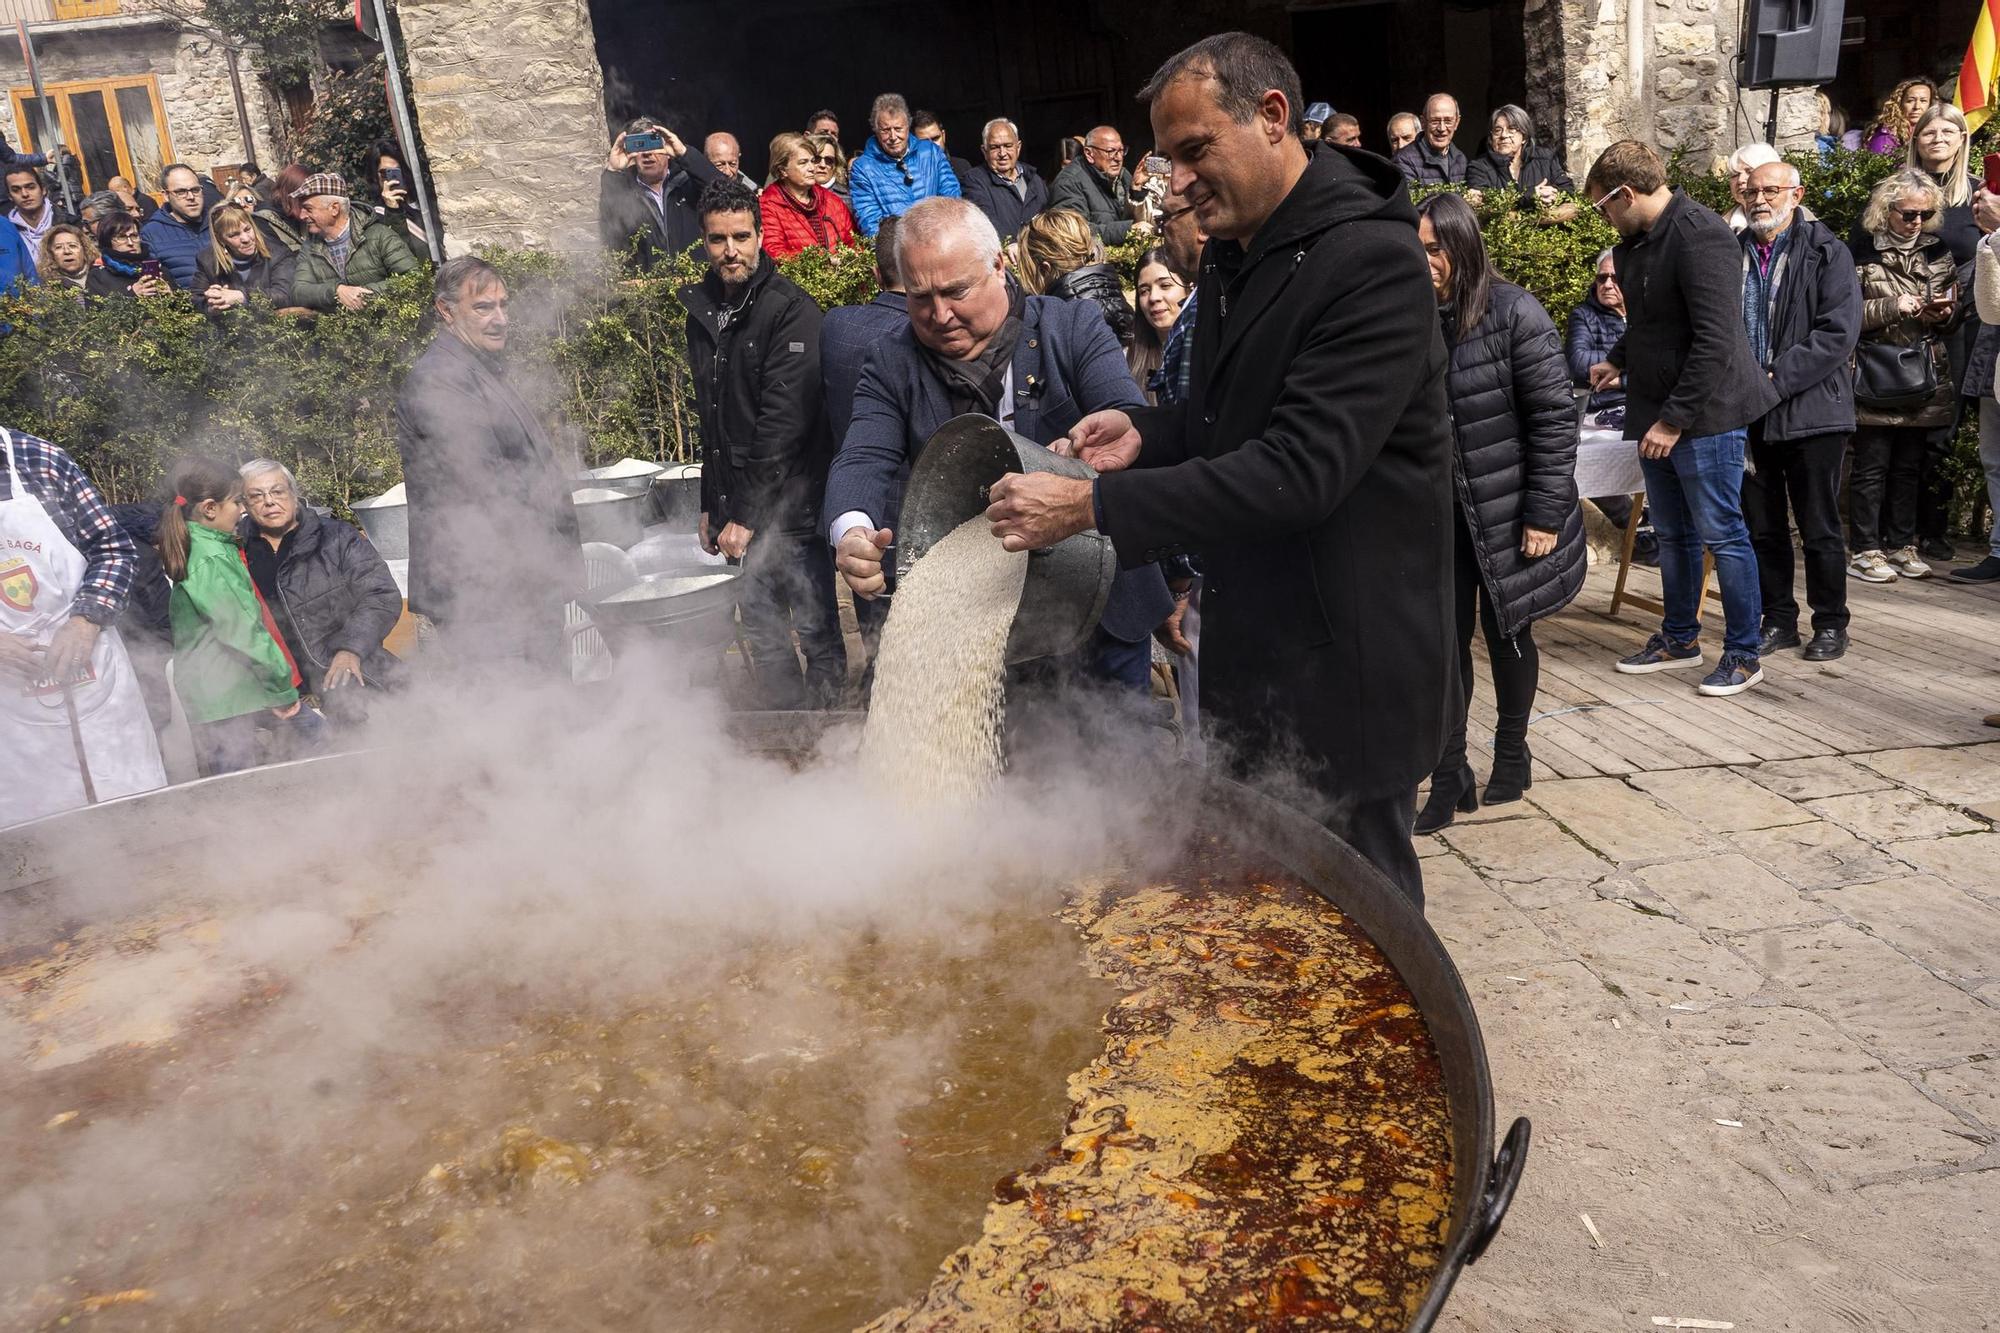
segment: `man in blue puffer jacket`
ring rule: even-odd
[[[873,238],[883,218],[902,215],[915,203],[934,196],[962,197],[961,186],[946,153],[934,143],[910,137],[911,113],[906,100],[899,94],[886,93],[876,97],[871,112],[872,139],[850,165],[849,180],[852,206],[862,233]]]
[[[161,261],[167,276],[182,290],[193,291],[198,280],[197,261],[211,246],[207,206],[200,175],[187,165],[176,163],[165,168],[161,179],[166,192],[166,205],[141,226],[141,238],[150,254]]]

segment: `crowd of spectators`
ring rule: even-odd
[[[1290,108],[1308,161],[1340,159],[1384,199],[1427,193],[1411,216],[1443,332],[1457,502],[1450,587],[1459,669],[1421,829],[1476,805],[1517,799],[1529,781],[1527,722],[1539,687],[1532,624],[1574,598],[1585,568],[1575,474],[1580,422],[1634,442],[1646,481],[1643,513],[1624,495],[1594,500],[1615,524],[1644,526],[1634,556],[1660,563],[1666,610],[1658,633],[1617,667],[1632,673],[1704,666],[1703,695],[1751,689],[1774,653],[1830,662],[1848,651],[1847,580],[1922,579],[1948,558],[1946,452],[1967,410],[1976,411],[1990,496],[2000,501],[2000,408],[1990,402],[2000,342],[2000,202],[1971,171],[1968,123],[1925,79],[1897,85],[1864,132],[1822,95],[1818,146],[1898,156],[1851,235],[1838,235],[1814,215],[1796,167],[1767,143],[1741,144],[1723,164],[1736,207],[1723,218],[1669,185],[1659,154],[1632,140],[1613,145],[1578,184],[1522,105],[1502,104],[1466,137],[1458,100],[1441,91],[1367,143],[1360,120],[1321,101]],[[691,254],[704,272],[681,289],[704,458],[699,544],[742,568],[742,639],[763,701],[776,708],[833,706],[846,671],[834,608],[836,571],[854,593],[865,639],[878,629],[909,460],[942,423],[971,410],[1047,445],[1096,410],[1182,407],[1201,393],[1196,321],[1220,317],[1224,293],[1201,291],[1208,234],[1165,151],[1133,156],[1114,125],[1061,141],[1061,168],[1045,180],[1009,117],[982,125],[976,161],[953,155],[939,117],[888,91],[870,105],[866,139],[850,157],[836,113],[816,111],[750,163],[726,131],[691,142],[655,118],[635,118],[614,135],[598,184],[601,245],[641,273]],[[171,636],[184,662],[225,644],[237,678],[186,668],[205,772],[318,743],[298,711],[401,676],[382,644],[400,609],[382,560],[350,527],[313,509],[282,465],[260,459],[237,476],[196,460],[147,537],[174,583]],[[0,230],[0,283],[68,284],[84,302],[144,298],[179,289],[216,320],[256,299],[295,313],[357,309],[429,251],[402,153],[383,143],[363,203],[342,176],[294,164],[270,180],[252,165],[212,177],[170,164],[156,200],[117,178],[70,216],[28,156],[4,166],[11,226]],[[575,533],[552,443],[507,383],[505,285],[478,261],[454,261],[439,276],[440,336],[409,376],[397,417],[412,508],[434,505],[470,463],[527,479],[500,503],[545,540],[504,579],[449,557],[446,521],[413,558],[411,607],[469,644],[466,625],[502,626],[500,656],[560,667],[552,622],[568,586],[524,599],[521,586],[569,570]],[[1202,569],[1195,551],[1125,569],[1074,672],[1143,691],[1154,637],[1182,660],[1181,704],[1195,722]],[[1600,256],[1564,331],[1487,257],[1475,207],[1501,195],[1557,224],[1593,207],[1623,238]],[[867,305],[824,312],[776,266],[812,249],[873,268],[879,294]],[[1466,758],[1474,630],[1484,633],[1499,703],[1494,766],[1482,792]],[[1698,614],[1704,549],[1714,558],[1726,626],[1719,661],[1704,661]],[[1952,577],[2000,582],[2000,519],[1987,556]],[[1106,251],[1148,240],[1130,283]],[[1792,584],[1800,548],[1811,617],[1807,642]],[[233,542],[248,550],[235,569],[213,558]]]

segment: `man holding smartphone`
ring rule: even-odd
[[[610,252],[625,255],[640,272],[649,271],[662,255],[678,255],[691,247],[703,236],[696,206],[704,189],[724,178],[703,153],[688,146],[672,131],[651,118],[640,117],[614,137],[600,180],[599,227],[600,241]]]

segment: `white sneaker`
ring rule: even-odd
[[[1881,550],[1865,550],[1855,554],[1848,567],[1849,574],[1863,581],[1874,583],[1894,583],[1897,578],[1896,570],[1887,562]]]
[[[1933,572],[1931,566],[1922,560],[1914,546],[1907,546],[1885,556],[1885,561],[1900,576],[1912,579],[1920,579],[1928,576]]]

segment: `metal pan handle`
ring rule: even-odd
[[[1480,1203],[1471,1242],[1465,1253],[1465,1262],[1469,1264],[1478,1261],[1498,1231],[1515,1194],[1523,1171],[1531,1136],[1529,1119],[1522,1117],[1514,1121],[1493,1161],[1487,1189]]]

